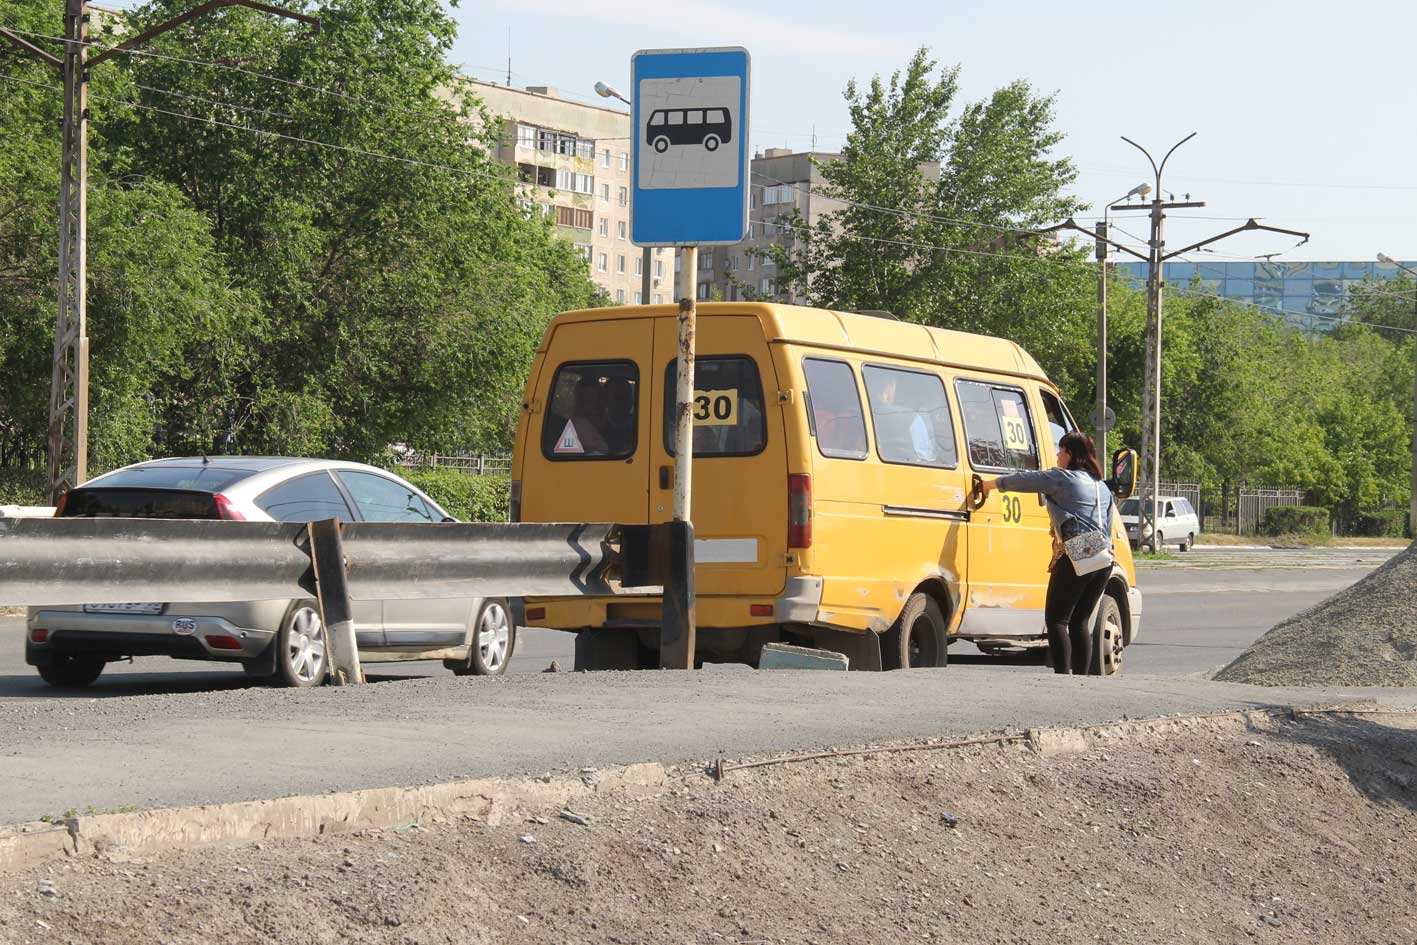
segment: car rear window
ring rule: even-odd
[[[78,488],[68,493],[62,512],[62,517],[192,519],[215,519],[220,517],[213,494],[209,492],[151,489],[99,488]]]
[[[99,485],[103,488],[140,488],[219,492],[228,486],[253,474],[252,470],[232,468],[196,463],[189,465],[164,464],[159,465],[141,466],[117,471],[103,476]]]
[[[1120,514],[1126,516],[1134,516],[1138,514],[1140,504],[1139,500],[1135,498],[1124,500],[1120,507]]]
[[[693,455],[699,457],[754,455],[762,451],[766,443],[766,429],[762,387],[756,363],[747,356],[711,356],[697,358],[695,363],[693,423]],[[670,361],[665,369],[664,400],[664,441],[666,452],[673,454],[677,361]]]
[[[559,367],[554,378],[541,436],[543,456],[558,461],[627,459],[634,454],[637,444],[639,378],[637,366],[632,361],[568,362]]]

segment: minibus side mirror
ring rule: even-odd
[[[1137,452],[1128,448],[1122,448],[1114,452],[1111,462],[1112,477],[1108,481],[1109,486],[1118,499],[1126,499],[1136,494],[1138,462]]]

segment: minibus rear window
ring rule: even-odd
[[[766,428],[762,387],[756,363],[747,356],[708,356],[695,359],[695,372],[693,452],[695,457],[748,456],[760,453],[766,445]],[[664,390],[664,441],[666,452],[674,456],[674,427],[677,363],[671,360],[666,367]]]
[[[807,384],[808,404],[812,427],[819,449],[824,456],[833,458],[866,459],[868,444],[862,408],[854,372],[849,364],[839,361],[807,357],[803,363]]]
[[[977,469],[1018,470],[1038,470],[1039,464],[1032,423],[1022,390],[973,381],[959,380],[956,387],[967,440],[971,466]]]
[[[638,401],[638,368],[630,361],[567,362],[558,368],[552,385],[541,437],[543,456],[554,461],[601,460],[622,460],[634,455],[637,445]]]

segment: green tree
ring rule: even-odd
[[[796,214],[779,221],[792,234],[787,246],[774,249],[780,284],[794,288],[815,304],[844,309],[885,309],[911,322],[1012,337],[1036,356],[1074,400],[1089,392],[1094,354],[1090,338],[1094,276],[1075,247],[1020,238],[1016,232],[1050,225],[1082,208],[1063,191],[1077,176],[1070,159],[1053,155],[1063,137],[1054,127],[1054,99],[1037,94],[1025,81],[1012,82],[985,100],[957,108],[958,68],[940,70],[926,49],[919,49],[902,72],[845,88],[852,126],[839,159],[820,163],[824,183],[816,196],[845,203],[808,228]]]

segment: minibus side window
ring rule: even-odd
[[[953,469],[957,464],[957,451],[950,409],[943,381],[938,376],[925,372],[867,365],[862,370],[871,411],[878,455],[883,462]]]
[[[704,356],[696,359],[693,416],[693,457],[749,456],[759,454],[766,446],[766,428],[762,387],[756,362],[745,356]],[[664,446],[669,455],[674,456],[674,426],[677,362],[671,361],[666,365],[664,391]]]
[[[1050,391],[1040,390],[1041,395],[1052,441],[1052,445],[1055,452],[1062,437],[1067,433],[1077,429],[1066,410],[1058,399]]]
[[[1037,451],[1030,417],[1023,392],[1018,389],[959,379],[956,386],[967,438],[971,464],[975,469],[1034,470],[1039,468]]]
[[[819,451],[828,458],[866,459],[868,444],[862,407],[854,372],[849,364],[839,361],[807,357],[803,363],[807,384],[808,410]]]
[[[543,456],[554,461],[601,460],[624,460],[633,455],[637,447],[638,367],[631,361],[567,362],[558,368],[552,384],[541,436]]]

